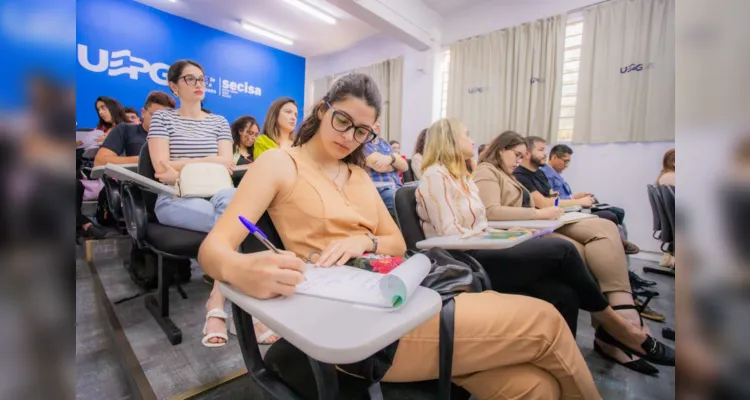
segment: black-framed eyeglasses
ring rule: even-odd
[[[206,80],[205,76],[196,77],[192,75],[185,75],[178,78],[179,79],[183,79],[187,85],[192,86],[196,86],[199,81],[204,83],[202,84],[206,85]]]
[[[355,125],[351,118],[348,115],[333,108],[330,103],[326,102],[329,108],[333,109],[331,124],[334,129],[339,132],[344,133],[354,128],[354,134],[353,136],[356,141],[360,143],[364,143],[369,142],[375,139],[377,135],[372,129],[366,126],[359,125]]]

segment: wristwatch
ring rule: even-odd
[[[373,249],[369,252],[373,253],[376,253],[378,249],[378,245],[379,243],[377,237],[368,232],[366,235],[372,242],[373,244]]]
[[[389,155],[391,156],[392,160],[390,164],[391,166],[395,163],[397,159],[395,155],[393,154]]]

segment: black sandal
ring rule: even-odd
[[[641,345],[642,352],[632,349],[620,342],[600,326],[596,329],[595,337],[603,342],[616,347],[623,351],[626,355],[630,356],[635,355],[652,363],[667,366],[675,366],[675,353],[673,349],[665,345],[648,335],[646,339]],[[615,310],[634,309],[639,312],[639,316],[641,327],[643,327],[643,321],[640,315],[641,309],[634,305],[619,305],[611,307]]]
[[[659,370],[643,359],[634,360],[629,362],[621,362],[613,357],[606,354],[602,349],[597,342],[594,342],[594,351],[599,354],[603,358],[613,362],[621,365],[627,368],[636,372],[648,375],[657,375],[659,372]]]

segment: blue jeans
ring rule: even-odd
[[[393,186],[384,186],[380,187],[376,187],[381,198],[385,204],[389,212],[393,215],[395,215],[394,206],[394,199],[397,188]]]
[[[214,196],[209,199],[195,198],[182,198],[160,195],[157,199],[155,205],[155,213],[160,223],[164,225],[180,228],[203,232],[209,232],[212,228],[218,219],[223,213],[234,195],[236,188],[228,188],[217,192]]]

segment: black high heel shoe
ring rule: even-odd
[[[671,366],[675,366],[675,354],[674,350],[658,341],[649,335],[647,335],[646,339],[640,346],[642,351],[635,350],[625,345],[616,339],[600,325],[595,332],[595,337],[603,342],[616,347],[623,351],[628,356],[636,355],[645,360],[658,365]],[[640,310],[635,305],[620,305],[611,307],[615,310],[630,309],[634,309],[640,313]],[[642,327],[644,325],[639,313],[639,317]]]
[[[604,358],[608,360],[621,365],[627,368],[636,372],[648,375],[657,375],[659,372],[659,370],[643,359],[634,360],[629,362],[621,362],[614,358],[606,354],[599,345],[598,343],[594,342],[594,351]]]
[[[649,287],[654,286],[658,283],[654,281],[647,280],[641,277],[634,272],[633,271],[629,271],[629,279],[631,284],[631,288],[632,286],[645,287]]]

